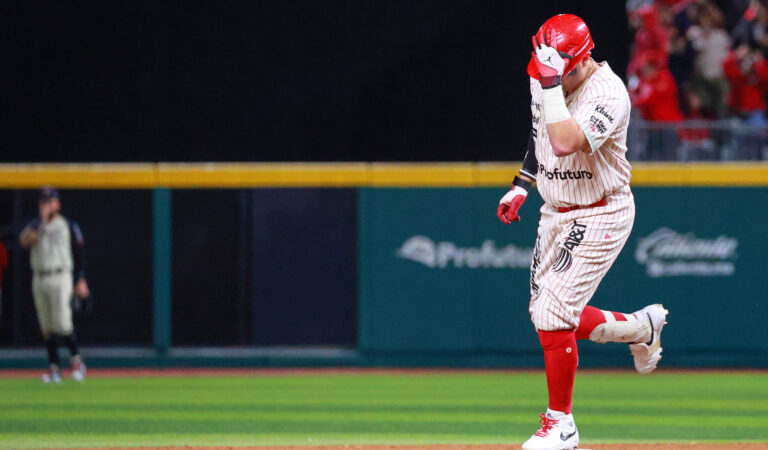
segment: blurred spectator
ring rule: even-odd
[[[752,0],[749,6],[744,12],[739,22],[734,29],[732,35],[734,41],[751,42],[764,53],[768,52],[768,13],[765,6],[759,0]]]
[[[664,55],[650,51],[638,58],[638,73],[636,86],[631,87],[629,93],[633,106],[639,110],[643,118],[650,121],[678,122],[682,120],[683,116],[679,108],[677,88],[673,76],[665,66]],[[675,130],[670,128],[649,131],[647,145],[648,153],[647,158],[655,160],[664,160],[675,159],[677,155],[678,137]]]
[[[731,90],[728,101],[728,105],[734,113],[746,120],[748,124],[758,127],[762,127],[766,125],[765,116],[766,102],[764,96],[768,87],[768,64],[762,54],[749,43],[742,43],[730,52],[723,63],[724,72],[730,84]]]
[[[692,77],[696,53],[692,43],[678,27],[672,27],[670,30],[670,51],[668,64],[669,70],[675,80],[677,89],[680,95],[679,100],[683,100],[682,96],[684,87]]]
[[[764,124],[766,103],[764,97],[766,93],[763,69],[768,51],[768,0],[627,0],[627,7],[631,26],[635,31],[632,55],[627,71],[628,87],[634,94],[634,104],[647,120],[676,120],[682,104],[684,111],[689,104],[701,102],[701,109],[713,113],[715,119],[724,119],[734,114],[757,124]],[[675,80],[677,103],[662,98],[672,93],[668,85],[668,73]],[[732,41],[749,42],[754,51],[748,52],[742,47],[729,53]],[[732,33],[726,29],[726,20],[729,16],[731,25],[738,18]],[[688,91],[695,91],[697,100],[693,102],[689,101]],[[647,67],[652,59],[652,69]]]
[[[689,91],[685,93],[686,108],[687,112],[686,117],[687,119],[702,120],[710,120],[715,118],[715,113],[710,109],[706,108],[705,103],[698,91]]]
[[[724,18],[723,13],[710,1],[706,0],[698,3],[695,8],[695,24],[688,29],[687,36],[697,53],[694,65],[694,75],[688,88],[699,92],[704,108],[714,111],[717,118],[724,118],[727,114],[725,103],[725,98],[727,94],[727,83],[723,71],[723,63],[730,47],[730,39],[723,26]]]
[[[640,64],[649,52],[659,55],[666,62],[669,51],[669,37],[666,30],[661,26],[657,9],[654,4],[645,4],[630,13],[630,24],[635,31],[634,46],[628,69],[628,76],[636,75],[639,70]]]
[[[689,125],[681,129],[678,134],[680,141],[680,146],[678,150],[678,160],[684,160],[696,159],[699,160],[705,160],[716,159],[717,155],[716,146],[711,129],[702,124],[696,124],[693,121],[693,125]],[[688,91],[685,95],[687,113],[686,118],[692,120],[713,120],[715,116],[713,112],[705,108],[703,99],[699,93],[695,91]]]
[[[636,33],[627,74],[627,83],[635,114],[650,122],[678,122],[672,126],[641,122],[636,141],[637,155],[647,159],[706,159],[745,160],[768,158],[768,0],[626,0],[630,25]],[[722,119],[735,118],[729,122]]]
[[[630,86],[630,97],[634,106],[640,110],[644,119],[654,121],[677,121],[682,120],[683,116],[679,108],[677,88],[673,76],[664,64],[664,55],[653,52],[647,52],[637,59],[638,71],[636,86]]]
[[[725,19],[725,28],[728,30],[733,30],[742,17],[744,11],[749,7],[751,0],[714,0],[720,10],[723,11]]]

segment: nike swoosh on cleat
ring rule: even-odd
[[[648,317],[650,326],[651,328],[651,338],[647,345],[652,345],[654,338],[654,331],[653,322],[651,317],[649,313],[646,313]]]
[[[566,441],[572,437],[577,433],[577,430],[575,430],[571,433],[566,435],[564,432],[561,432],[560,437],[562,441]]]

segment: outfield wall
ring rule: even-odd
[[[116,165],[0,165],[0,200],[6,232],[16,231],[35,210],[35,187],[48,184],[61,186],[64,209],[82,224],[88,241],[89,279],[99,301],[92,317],[77,320],[81,338],[100,364],[203,365],[399,365],[524,367],[540,364],[539,347],[527,314],[529,262],[541,200],[534,193],[525,205],[522,222],[508,227],[496,220],[495,208],[518,164],[258,164],[196,165],[162,164]],[[637,206],[636,225],[626,247],[592,300],[593,305],[627,312],[660,300],[671,310],[665,337],[665,363],[678,366],[768,366],[768,329],[761,324],[768,315],[764,228],[759,216],[768,191],[768,164],[637,164],[632,177]],[[42,352],[26,351],[39,343],[31,301],[26,255],[11,246],[11,268],[6,272],[0,330],[0,349],[0,366],[20,366],[42,358]],[[626,366],[625,346],[581,344],[582,367]],[[295,347],[322,349],[296,352]]]

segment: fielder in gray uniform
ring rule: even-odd
[[[30,249],[30,261],[33,274],[32,289],[38,319],[49,357],[49,369],[42,377],[44,383],[61,383],[61,375],[58,348],[60,341],[64,342],[69,349],[71,356],[72,376],[75,381],[84,381],[86,369],[79,352],[72,319],[71,301],[74,287],[75,294],[81,298],[87,298],[89,294],[84,272],[84,238],[78,225],[60,214],[61,205],[58,190],[48,187],[41,190],[39,202],[39,217],[31,221],[20,233],[20,242],[22,247]]]

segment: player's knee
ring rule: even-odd
[[[540,330],[539,329],[538,334],[541,346],[545,350],[550,350],[560,348],[566,346],[575,344],[575,330],[571,329],[567,330],[546,331]]]
[[[562,302],[549,292],[544,290],[536,300],[532,301],[529,310],[532,322],[536,330],[545,331],[555,331],[567,329],[576,329],[578,325],[578,319],[571,313],[571,309],[564,306]]]

